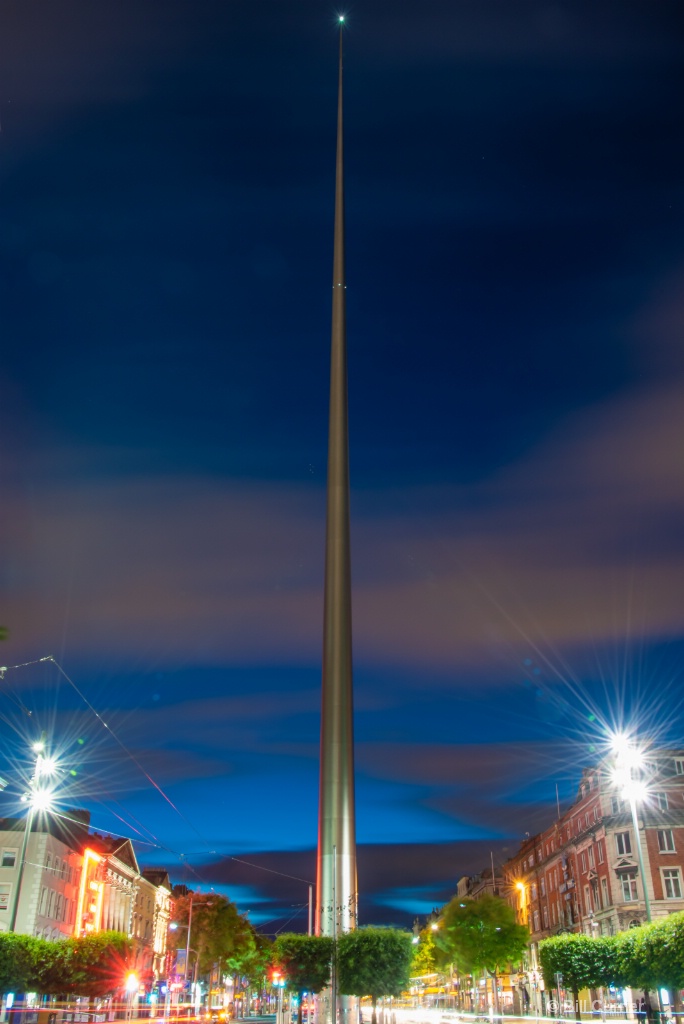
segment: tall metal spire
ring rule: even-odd
[[[333,276],[326,545],[324,594],[324,630],[323,653],[316,931],[320,934],[335,936],[356,926],[357,888],[354,776],[351,592],[347,382],[344,228],[343,106],[342,17],[340,19],[336,180]]]

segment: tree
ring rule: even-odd
[[[620,982],[648,992],[663,987],[671,990],[678,1010],[679,993],[684,984],[684,913],[676,913],[658,921],[629,930],[615,937],[616,955]]]
[[[31,988],[31,983],[35,974],[35,968],[36,958],[41,940],[23,934],[11,933],[0,933],[0,992],[17,991],[25,991]]]
[[[66,990],[83,996],[96,997],[109,995],[123,988],[127,974],[136,968],[132,940],[122,933],[111,931],[104,931],[77,938],[66,940],[63,944],[63,955],[69,958],[70,974]]]
[[[476,900],[456,896],[443,908],[435,938],[435,945],[448,955],[461,973],[473,975],[488,972],[494,980],[494,990],[496,1006],[498,1011],[498,992],[496,980],[498,971],[511,963],[516,963],[520,961],[527,946],[529,935],[527,927],[517,923],[515,912],[505,900],[487,893]]]
[[[565,934],[544,940],[539,944],[539,960],[546,987],[552,992],[556,987],[556,975],[562,975],[562,986],[572,989],[576,1019],[581,1020],[579,1006],[579,993],[581,989],[607,985],[617,980],[619,971],[616,953],[616,944],[612,937],[592,937],[582,934]]]
[[[302,994],[306,991],[314,993],[322,991],[330,982],[332,957],[334,944],[332,938],[325,936],[313,936],[298,934],[283,934],[276,938],[272,951],[272,962],[282,970],[286,977],[290,988],[298,993],[298,1024],[302,1024]]]
[[[244,949],[240,959],[240,973],[249,980],[250,985],[263,987],[263,983],[268,965],[271,959],[272,944],[267,937],[257,932],[252,927],[250,940],[248,947]]]
[[[218,893],[205,894],[190,893],[186,896],[178,897],[175,902],[176,920],[187,927],[191,900],[192,900],[191,945],[198,955],[198,973],[205,974],[217,963],[223,964],[234,973],[242,973],[243,961],[247,962],[255,949],[254,930],[245,916],[239,913],[234,903]],[[187,941],[187,931],[176,932],[175,949],[184,948]]]
[[[421,931],[418,937],[418,941],[414,943],[414,947],[410,973],[413,978],[436,973],[438,968],[437,959],[437,949],[434,938],[434,930],[430,927]]]
[[[398,996],[408,987],[413,953],[412,935],[399,929],[367,927],[342,934],[337,941],[336,957],[337,989],[343,995],[370,996],[372,1000],[372,1024],[377,1023],[376,1008],[378,998],[386,996]]]

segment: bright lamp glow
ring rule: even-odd
[[[127,975],[126,982],[126,990],[129,992],[133,992],[137,990],[138,986],[138,980],[137,976],[133,971]]]
[[[45,757],[39,756],[36,763],[36,777],[48,777],[54,775],[57,769],[57,763],[55,759],[50,757]]]
[[[31,792],[28,801],[32,809],[36,811],[49,811],[53,805],[53,794],[47,790],[36,790]]]

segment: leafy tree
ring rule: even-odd
[[[132,941],[124,934],[112,931],[106,931],[68,940],[61,944],[64,965],[70,968],[67,978],[66,990],[83,996],[98,997],[112,994],[124,986],[127,974],[136,967]]]
[[[417,977],[438,972],[438,950],[435,943],[433,928],[426,928],[421,931],[418,937],[419,941],[414,946],[411,968],[411,977]]]
[[[30,990],[35,971],[35,963],[39,945],[41,941],[30,936],[16,933],[0,933],[0,992]]]
[[[617,980],[619,973],[615,940],[611,937],[592,937],[582,934],[566,934],[541,941],[539,948],[539,959],[546,987],[552,992],[556,986],[556,973],[562,974],[564,986],[572,990],[577,1021],[580,1020],[579,1001],[579,991],[584,988],[607,985]]]
[[[298,993],[298,1024],[302,1024],[302,995],[305,990],[314,993],[322,991],[330,982],[332,957],[334,944],[332,938],[325,936],[315,936],[289,933],[277,936],[272,951],[272,960],[286,975],[290,988]]]
[[[372,1024],[377,1023],[376,1008],[378,998],[386,996],[398,996],[408,987],[413,953],[412,935],[399,929],[368,927],[342,934],[337,941],[336,957],[337,987],[341,994],[372,997]]]
[[[435,936],[435,945],[448,955],[461,973],[473,975],[488,972],[494,980],[494,993],[498,1010],[497,973],[511,963],[520,962],[530,937],[527,927],[517,923],[515,912],[506,901],[487,892],[477,900],[455,896],[443,909]]]
[[[615,939],[619,982],[648,992],[663,987],[672,991],[675,1001],[679,1001],[679,992],[684,985],[684,913],[677,913],[661,920],[620,933]]]
[[[265,977],[266,971],[271,959],[272,944],[269,939],[252,928],[251,940],[241,956],[240,965],[241,974],[246,977],[251,985],[261,985]]]
[[[204,894],[190,893],[186,896],[178,897],[175,902],[176,918],[179,924],[187,926],[191,899],[192,902],[191,945],[198,953],[198,969],[200,974],[206,973],[217,963],[224,963],[234,973],[242,973],[243,961],[248,963],[255,950],[254,929],[244,915],[240,914],[233,902],[218,893]],[[187,939],[187,931],[179,930],[175,937],[175,948],[185,948]]]

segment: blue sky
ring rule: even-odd
[[[682,142],[676,101],[682,86],[682,26],[678,3],[616,2],[358,0],[348,12],[346,51],[348,313],[357,775],[362,905],[366,918],[402,920],[450,894],[461,872],[479,868],[549,819],[600,746],[603,722],[637,718],[641,734],[680,740],[684,486],[678,440],[684,428]],[[336,65],[335,13],[316,0],[84,3],[7,5],[0,16],[0,332],[1,621],[11,630],[1,656],[8,667],[53,654],[56,659],[6,672],[0,709],[13,735],[6,771],[17,771],[32,732],[48,727],[77,772],[63,798],[90,807],[96,824],[138,837],[141,860],[168,866],[178,882],[231,886],[270,922],[299,898],[268,872],[311,878],[316,821]],[[389,857],[398,868],[389,882],[379,867]],[[261,865],[238,868],[234,855]]]

